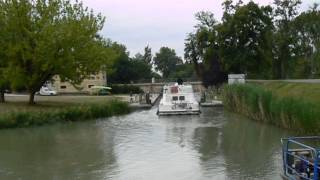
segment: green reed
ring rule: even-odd
[[[301,97],[282,97],[275,95],[271,90],[267,90],[260,86],[249,84],[241,85],[228,85],[224,86],[223,91],[223,99],[225,107],[229,110],[235,112],[240,113],[252,119],[269,123],[284,128],[296,130],[302,133],[316,133],[320,132],[320,124],[318,119],[320,116],[320,109],[319,105],[312,102],[306,100]]]

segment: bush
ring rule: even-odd
[[[228,85],[224,87],[223,94],[223,98],[225,107],[230,110],[243,114],[254,120],[263,121],[282,127],[296,130],[300,132],[316,133],[320,132],[319,120],[316,118],[320,117],[320,110],[319,105],[304,100],[300,98],[290,97],[280,97],[275,95],[270,91],[265,90],[259,86],[251,85]]]
[[[114,94],[131,94],[129,93],[138,94],[143,93],[143,91],[140,87],[132,85],[111,85],[111,93]]]
[[[29,126],[38,126],[46,124],[50,124],[60,122],[80,121],[100,118],[105,117],[110,117],[110,116],[126,114],[130,112],[130,109],[127,103],[118,101],[112,101],[107,103],[101,104],[92,104],[80,105],[67,108],[63,109],[58,109],[53,111],[35,112],[14,112],[5,114],[0,117],[0,128],[28,127]]]

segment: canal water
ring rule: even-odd
[[[221,108],[210,108],[202,109],[203,113],[199,116],[180,116],[160,117],[156,116],[156,107],[150,110],[137,111],[128,115],[101,120],[66,124],[60,124],[34,128],[5,130],[0,130],[0,179],[11,180],[21,179],[26,180],[103,180],[107,179],[124,180],[185,180],[264,179],[277,180],[281,171],[281,153],[280,138],[291,134],[275,127],[255,122],[234,114],[226,112]]]

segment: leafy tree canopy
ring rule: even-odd
[[[216,21],[212,12],[199,12],[195,16],[199,23],[195,26],[195,31],[187,35],[185,43],[185,59],[194,64],[197,74],[202,80],[205,85],[217,85],[225,79],[223,74],[230,73],[242,73],[246,74],[248,78],[261,78],[265,79],[276,78],[287,78],[292,77],[297,78],[316,77],[320,75],[319,71],[320,67],[319,53],[320,45],[319,41],[320,37],[319,31],[320,15],[317,3],[309,10],[299,14],[298,8],[301,3],[301,0],[275,0],[273,6],[260,6],[252,0],[245,5],[241,0],[235,2],[232,0],[225,0],[223,4],[224,13],[221,22]]]
[[[185,81],[187,79],[197,79],[197,77],[194,69],[194,65],[189,63],[184,63],[186,64],[181,64],[177,65],[175,71],[170,74],[168,78],[176,80],[180,78],[181,79]]]
[[[220,26],[214,18],[213,14],[209,12],[201,12],[196,14],[196,19],[200,22],[195,26],[196,30],[195,33],[190,33],[186,39],[185,48],[185,59],[190,62],[193,62],[195,68],[198,76],[201,78],[204,85],[206,87],[213,85],[219,86],[223,82],[224,82],[226,78],[221,66],[221,60],[219,57],[219,52],[220,44],[218,34],[219,36],[219,26]]]
[[[272,73],[269,71],[272,61],[272,41],[271,41],[273,26],[271,14],[273,9],[270,6],[262,7],[252,1],[247,4],[242,6],[238,3],[234,8],[234,13],[229,13],[225,19],[224,23],[219,26],[219,33],[220,55],[222,59],[224,68],[230,73],[244,73],[253,78],[267,78]]]
[[[7,38],[6,41],[8,47],[4,52],[9,60],[8,65],[8,69],[11,85],[14,87],[24,86],[30,93],[30,103],[34,104],[34,95],[46,81],[50,80],[54,75],[59,75],[61,79],[75,84],[79,83],[90,74],[100,71],[101,63],[109,54],[105,49],[105,42],[97,33],[102,29],[104,22],[104,18],[99,14],[96,15],[82,4],[77,1],[73,3],[67,0],[36,0],[32,1],[26,0],[8,0],[0,2],[0,6],[4,25],[4,30]]]
[[[129,52],[127,52],[126,47],[123,45],[115,43],[111,44],[111,48],[115,50],[117,55],[115,59],[114,63],[112,67],[112,71],[108,71],[109,78],[109,82],[114,83],[125,83],[136,82],[142,80],[146,80],[150,81],[152,77],[152,73],[151,66],[145,58],[146,56],[139,53],[136,54],[135,57],[131,58],[129,56]]]
[[[168,78],[171,73],[175,71],[177,64],[182,64],[183,62],[181,58],[177,56],[175,50],[167,47],[161,47],[159,52],[157,53],[156,54],[153,60],[156,67],[156,70],[161,72],[163,77],[164,78]]]
[[[317,77],[320,73],[320,16],[319,5],[315,4],[309,11],[303,12],[292,21],[293,31],[296,41],[295,45],[296,47],[294,53],[296,53],[299,58],[295,61],[295,69],[299,70],[298,72],[294,72],[293,76],[298,78],[301,77],[306,77],[313,78]]]
[[[148,46],[146,46],[144,50],[143,61],[144,59],[145,63],[150,64],[152,64],[152,59],[153,57],[151,48]]]

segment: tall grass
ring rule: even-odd
[[[106,103],[77,105],[72,106],[65,108],[61,108],[48,111],[30,112],[13,112],[1,114],[0,119],[0,128],[12,128],[19,127],[38,126],[46,124],[50,124],[60,122],[85,121],[83,120],[95,119],[105,117],[110,117],[110,116],[126,114],[130,112],[130,109],[127,103],[118,101],[111,101]]]
[[[254,120],[261,121],[273,124],[284,128],[296,130],[303,133],[320,133],[320,122],[318,118],[320,118],[320,109],[319,105],[305,100],[300,97],[280,97],[272,93],[272,91],[263,89],[264,88],[254,85],[247,84],[245,85],[228,85],[224,87],[223,92],[223,99],[225,107],[229,110],[243,114]]]

